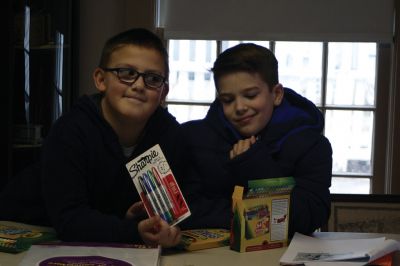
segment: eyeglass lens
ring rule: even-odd
[[[143,76],[144,81],[145,85],[151,87],[156,88],[160,87],[163,83],[165,79],[161,76],[157,74],[151,73],[141,73],[133,69],[119,69],[117,72],[119,77],[122,81],[129,82],[134,82],[141,76]]]

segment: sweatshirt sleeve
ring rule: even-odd
[[[113,185],[112,177],[108,180],[102,180],[102,175],[93,176],[95,165],[88,163],[95,152],[89,152],[93,147],[88,144],[87,134],[81,132],[82,128],[57,123],[54,127],[44,143],[42,159],[42,193],[51,222],[61,240],[68,241],[111,242],[141,242],[138,231],[138,221],[125,219],[123,211],[126,206],[121,206],[119,213],[111,205],[106,205],[114,200],[115,195],[102,194],[101,191],[107,191],[107,186],[99,187],[98,182],[105,185],[109,180],[109,186]],[[102,164],[107,164],[107,160],[97,161],[97,166],[102,169],[109,169]],[[104,201],[98,202],[98,200],[91,197],[94,193],[103,195]],[[93,134],[93,140],[100,146],[104,144]],[[109,211],[103,210],[109,207]],[[121,194],[121,191],[114,191]],[[99,210],[100,205],[103,211]]]
[[[185,136],[182,140],[184,147],[184,156],[182,156],[184,169],[179,182],[181,189],[191,211],[191,216],[178,225],[183,229],[206,228],[230,228],[231,216],[231,199],[230,184],[225,184],[221,179],[224,175],[224,170],[222,166],[219,162],[219,152],[213,144],[213,138],[209,135],[214,136],[204,122],[200,123],[196,122],[187,124],[183,127]]]
[[[237,184],[242,186],[247,187],[247,181],[254,179],[262,179],[272,177],[280,177],[280,165],[277,161],[273,156],[274,152],[272,148],[268,147],[263,141],[258,141],[254,144],[245,152],[236,157],[229,162],[230,176],[232,176]]]
[[[202,181],[198,172],[192,166],[186,173],[184,182],[181,182],[182,186],[182,191],[191,211],[191,216],[184,220],[180,225],[182,229],[211,228],[224,228],[229,229],[230,225],[232,212],[231,211],[231,202],[230,198],[223,197],[219,195],[209,195],[207,192],[207,188]]]
[[[305,130],[287,139],[277,153],[261,142],[254,145],[245,153],[231,161],[231,174],[246,188],[248,180],[288,176],[294,177],[296,184],[291,195],[291,209],[289,235],[292,236],[296,231],[305,234],[310,234],[318,228],[326,224],[330,213],[330,193],[329,188],[331,184],[332,158],[332,150],[329,141],[323,136],[316,132]]]
[[[332,168],[332,151],[330,143],[322,134],[318,139],[296,162],[295,170],[293,175],[296,181],[296,185],[292,192],[291,199],[291,211],[292,215],[290,223],[290,235],[292,236],[296,231],[305,234],[309,234],[327,223],[330,213],[330,193],[329,188],[331,184]]]

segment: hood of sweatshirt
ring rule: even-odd
[[[275,107],[271,119],[267,125],[257,136],[267,143],[274,146],[277,150],[285,140],[291,135],[307,129],[314,130],[320,133],[322,132],[324,125],[324,119],[322,114],[320,111],[311,101],[288,88],[284,88],[284,98],[282,102],[279,106]],[[228,120],[224,117],[222,106],[217,98],[211,105],[205,119],[208,124],[223,138],[233,144],[243,138]]]
[[[106,139],[105,143],[108,143],[110,148],[115,152],[122,155],[118,137],[117,135],[109,123],[104,118],[100,106],[100,102],[102,98],[101,94],[97,93],[90,96],[86,95],[79,98],[72,110],[71,114],[75,113],[74,118],[77,119],[91,120],[93,125],[96,125],[97,130],[100,130]],[[165,109],[159,106],[147,122],[143,136],[133,155],[143,152],[155,144],[156,141],[162,139],[167,131],[177,127],[178,123],[174,117]],[[86,116],[79,115],[85,112]]]

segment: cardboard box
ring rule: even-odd
[[[32,229],[28,229],[23,226],[17,225],[9,225],[0,223],[0,252],[17,253],[28,250],[33,244],[37,244],[43,242],[51,241],[56,240],[56,234],[54,230],[46,231]]]
[[[290,193],[294,185],[294,179],[290,177],[276,178],[249,181],[248,192],[244,196],[244,188],[236,185],[232,198],[232,206],[233,214],[230,241],[230,248],[239,252],[244,252],[262,250],[282,247],[287,246],[288,242],[289,215],[290,205]]]
[[[229,245],[230,231],[226,229],[219,229],[213,228],[211,229],[199,229],[183,230],[182,233],[181,241],[177,248],[183,249],[189,251],[193,251],[197,250],[214,248],[218,247],[227,246]]]

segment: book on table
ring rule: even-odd
[[[205,249],[215,248],[229,245],[230,235],[230,231],[226,229],[208,228],[204,229],[195,229],[183,230],[180,243],[174,248],[190,251]]]
[[[46,231],[38,229],[31,229],[26,227],[26,225],[20,224],[15,223],[14,225],[4,222],[0,222],[0,251],[10,253],[17,253],[28,250],[32,244],[44,242],[54,240],[56,239],[56,233],[52,230]]]
[[[296,232],[287,249],[280,259],[280,265],[311,265],[309,266],[323,265],[329,266],[330,265],[346,265],[351,266],[366,265],[396,251],[400,250],[400,243],[395,240],[382,237],[362,239],[321,239],[303,235]]]
[[[54,243],[33,245],[26,253],[19,265],[24,266],[38,265],[39,266],[62,265],[91,265],[95,266],[106,265],[133,266],[158,266],[160,261],[161,246],[150,246],[131,244],[109,243],[93,243],[67,242],[61,242],[59,243]]]

